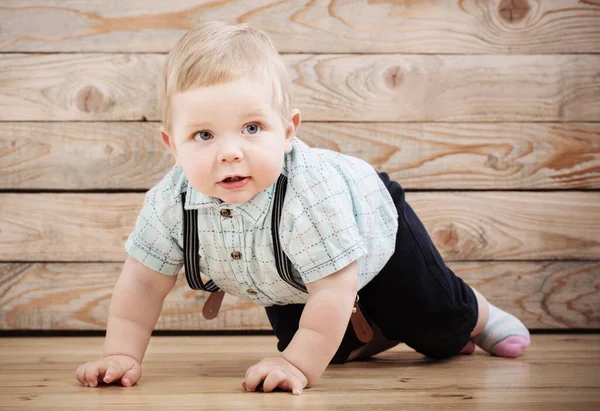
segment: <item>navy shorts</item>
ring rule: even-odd
[[[467,343],[478,318],[478,305],[474,292],[446,266],[425,228],[405,199],[405,192],[398,183],[390,180],[386,173],[379,173],[381,178],[391,195],[398,211],[398,229],[395,252],[379,274],[359,291],[359,305],[368,322],[377,325],[387,339],[401,341],[423,355],[436,359],[443,359],[459,353]],[[284,351],[297,330],[304,303],[266,307],[267,316],[278,339],[278,351]],[[342,341],[331,363],[344,363],[352,351],[364,345],[357,339],[350,322]]]

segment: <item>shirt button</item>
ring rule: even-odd
[[[253,295],[257,295],[257,291],[256,291],[252,289],[248,289],[247,292],[248,294]]]
[[[235,251],[231,253],[231,257],[235,260],[240,260],[242,258],[242,254],[240,252],[236,251]]]
[[[229,209],[221,209],[220,212],[221,216],[226,218],[230,218],[231,216],[231,210]]]

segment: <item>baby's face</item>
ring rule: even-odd
[[[246,202],[259,192],[271,186],[278,178],[282,170],[284,155],[291,150],[295,127],[285,127],[279,114],[272,106],[271,89],[261,82],[245,79],[208,87],[203,87],[176,94],[173,98],[171,147],[188,180],[197,191],[210,196],[218,198],[229,204],[238,204]]]

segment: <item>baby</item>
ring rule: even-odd
[[[176,165],[148,192],[134,230],[125,245],[129,255],[113,292],[102,359],[81,365],[75,375],[84,386],[95,387],[101,382],[133,386],[140,378],[142,360],[165,299],[183,265],[189,286],[211,292],[203,311],[207,319],[216,316],[224,292],[248,298],[265,308],[278,341],[280,355],[266,358],[247,370],[242,386],[247,391],[283,389],[297,394],[317,381],[330,363],[339,363],[366,358],[402,343],[435,360],[473,352],[475,345],[496,356],[516,357],[530,345],[529,332],[520,320],[490,304],[481,294],[466,284],[446,266],[417,216],[408,204],[401,186],[359,159],[326,150],[310,148],[295,136],[301,122],[300,112],[292,106],[291,80],[278,53],[265,33],[245,25],[231,25],[211,21],[188,32],[178,42],[166,60],[160,98],[162,117],[161,137],[176,158]],[[212,280],[205,284],[200,277],[200,271]]]

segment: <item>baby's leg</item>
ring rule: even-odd
[[[518,357],[530,344],[530,338],[528,330],[521,321],[514,316],[496,307],[488,302],[486,298],[475,289],[471,287],[477,297],[479,316],[478,321],[471,335],[471,342],[460,352],[464,354],[469,354],[473,352],[474,348],[473,343],[493,355],[504,357]]]
[[[407,202],[402,187],[396,182],[390,181],[386,173],[381,173],[380,177],[390,193],[398,211],[398,229],[395,252],[382,270],[362,291],[361,300],[366,311],[390,340],[400,340],[418,352],[435,359],[444,359],[461,352],[472,352],[475,344],[495,355],[517,357],[529,344],[529,333],[519,320],[489,304],[485,298],[462,280],[446,265],[423,224]]]

